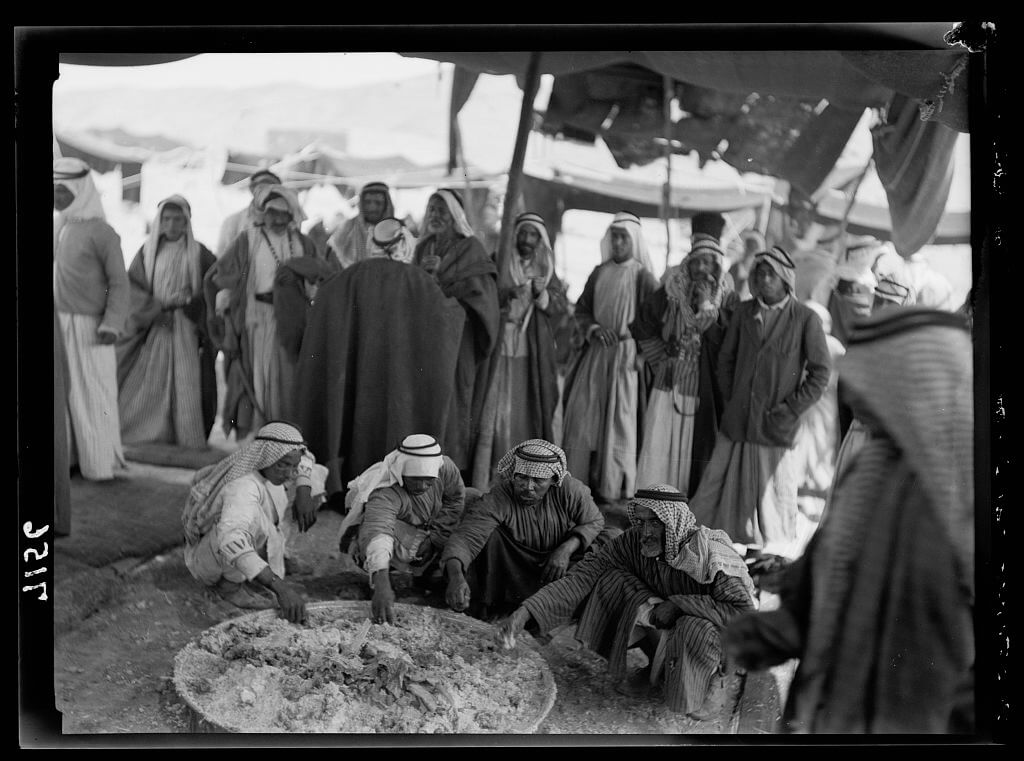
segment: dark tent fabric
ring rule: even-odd
[[[304,332],[296,375],[296,418],[317,460],[329,468],[328,493],[339,492],[353,478],[382,458],[410,433],[428,433],[443,442],[465,314],[457,301],[445,298],[436,282],[423,269],[384,258],[368,258],[329,278],[318,291]]]
[[[874,130],[873,136],[875,165],[886,192],[892,219],[893,245],[902,256],[909,256],[931,242],[948,201],[953,175],[953,155],[958,133],[940,123],[921,121],[916,103],[904,96],[896,96],[888,114],[888,123]]]

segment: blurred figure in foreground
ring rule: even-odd
[[[839,370],[850,387],[858,416],[872,428],[872,436],[846,475],[838,481],[825,517],[803,556],[783,572],[780,609],[738,617],[725,630],[726,649],[736,666],[761,670],[797,657],[800,661],[783,714],[783,731],[795,733],[969,733],[973,731],[974,596],[973,399],[971,340],[961,316],[915,306],[880,312],[856,327]]]

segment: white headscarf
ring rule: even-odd
[[[405,263],[412,263],[417,239],[402,221],[393,217],[388,217],[383,219],[374,226],[368,237],[368,257],[385,257]]]
[[[612,260],[611,239],[611,233],[613,229],[625,230],[630,236],[632,243],[632,256],[639,261],[649,271],[653,271],[645,240],[642,233],[642,228],[640,220],[635,214],[623,211],[616,214],[600,243],[602,262]]]
[[[461,196],[449,189],[440,189],[430,196],[430,198],[439,197],[445,202],[453,218],[455,231],[465,237],[471,237],[476,234],[469,222],[462,204]]]
[[[513,231],[513,245],[520,230],[525,227],[529,227],[537,231],[541,238],[534,255],[534,261],[542,272],[545,288],[550,281],[554,272],[554,258],[548,234],[542,216],[532,212],[528,212],[519,216],[515,221]],[[512,287],[524,285],[529,280],[524,273],[520,256],[516,254],[506,258],[501,279]]]
[[[282,199],[287,206],[287,211],[292,215],[288,226],[298,230],[301,224],[307,217],[299,202],[298,197],[295,191],[280,184],[258,185],[253,193],[257,208],[261,213],[266,211],[268,205],[276,198]]]
[[[361,522],[365,504],[374,490],[404,483],[404,476],[437,478],[443,462],[441,447],[433,436],[425,434],[413,434],[404,438],[399,446],[381,461],[371,466],[347,485],[346,505],[348,509],[339,531],[339,538],[344,535],[348,528]]]
[[[148,282],[152,283],[154,275],[156,255],[159,249],[162,211],[166,205],[178,206],[182,211],[186,219],[186,229],[183,237],[186,256],[186,265],[188,273],[188,280],[192,287],[192,295],[196,296],[202,292],[202,280],[200,272],[200,247],[194,236],[191,221],[191,210],[190,205],[184,197],[176,194],[162,200],[157,207],[155,220],[149,235],[143,246],[143,264],[144,274]]]
[[[281,422],[271,422],[259,429],[254,439],[219,462],[200,469],[193,478],[182,517],[186,543],[195,544],[209,531],[218,520],[223,508],[223,489],[229,483],[252,472],[267,468],[295,450],[305,451],[305,444],[301,432],[294,426]]]
[[[93,180],[90,166],[81,159],[69,157],[54,159],[53,166],[53,186],[62,185],[73,194],[74,198],[69,206],[57,214],[54,220],[54,248],[56,246],[60,232],[67,221],[93,219],[106,220],[100,196]]]

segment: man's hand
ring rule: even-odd
[[[678,619],[682,614],[682,610],[670,601],[663,601],[656,606],[650,615],[650,620],[657,629],[668,629],[673,627]]]
[[[528,611],[525,607],[520,606],[507,618],[497,625],[500,642],[505,649],[511,649],[515,644],[515,638],[523,628],[529,621],[531,617]]]
[[[97,331],[97,339],[100,344],[105,345],[111,345],[117,342],[117,335],[116,333],[105,328],[99,328]]]
[[[317,519],[316,514],[318,503],[312,498],[309,487],[299,487],[296,491],[293,507],[293,516],[301,532],[305,532],[314,525]]]
[[[277,598],[281,615],[293,623],[303,623],[306,619],[306,608],[305,603],[301,596],[290,586],[283,581],[279,581],[274,584],[273,590]]]
[[[541,583],[546,585],[551,582],[561,578],[565,575],[569,565],[572,549],[563,544],[556,548],[550,555],[541,573]]]
[[[458,560],[452,559],[446,564],[449,578],[445,596],[446,602],[454,611],[464,611],[469,605],[471,597],[470,589]]]
[[[413,560],[413,564],[419,566],[426,566],[436,556],[438,549],[434,543],[429,540],[429,538],[424,538],[420,544]]]
[[[375,572],[373,576],[374,584],[374,592],[371,605],[372,619],[375,623],[394,624],[393,606],[395,598],[388,575],[388,568]]]
[[[427,273],[432,275],[436,273],[440,266],[441,261],[439,256],[434,255],[427,255],[422,258],[421,262],[421,266]]]
[[[540,276],[531,278],[531,288],[534,299],[538,297],[544,292],[545,288],[544,278]]]

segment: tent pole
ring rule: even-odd
[[[863,170],[857,178],[851,192],[841,221],[839,234],[841,240],[845,237],[850,215],[855,204],[857,194],[860,186],[869,171],[873,161],[873,157],[870,157]]]
[[[671,175],[672,137],[671,104],[673,93],[672,81],[668,76],[663,76],[663,130],[665,141],[664,153],[666,166],[666,179],[663,187],[662,202],[662,214],[665,226],[666,240],[666,255],[665,266],[667,271],[669,266],[672,246],[670,217],[671,213]]]
[[[533,103],[538,89],[541,52],[531,52],[526,74],[521,111],[515,145],[507,183],[500,233],[497,261],[499,273],[504,271],[504,263],[511,254],[513,213],[521,182],[522,171],[533,112]]]

